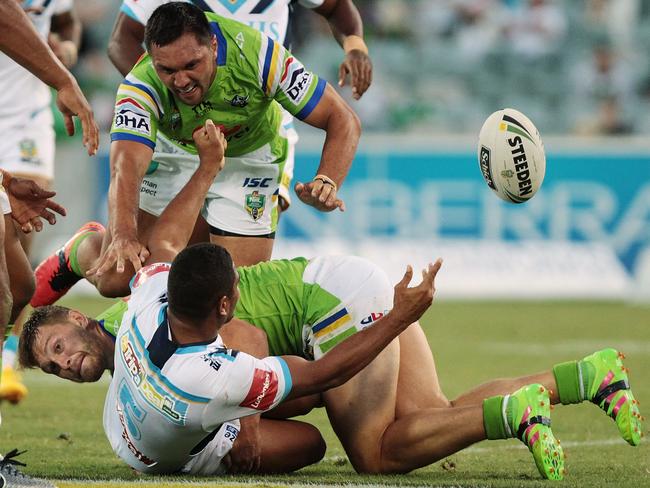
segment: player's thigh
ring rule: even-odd
[[[394,422],[399,365],[399,342],[395,340],[374,359],[372,363],[345,384],[324,393],[323,398],[332,427],[340,440],[354,468],[359,472],[381,472],[382,438],[388,426]]]
[[[248,266],[270,260],[272,254],[274,238],[244,236],[220,236],[210,234],[210,242],[220,245],[228,250],[236,266]]]
[[[34,292],[35,286],[33,271],[20,242],[17,229],[15,227],[10,214],[4,214],[5,234],[5,238],[4,247],[8,272],[10,281],[10,287],[14,303],[12,315],[12,320],[16,318],[15,316],[29,301]]]
[[[450,403],[442,391],[437,374],[434,358],[426,337],[419,323],[417,321],[399,336],[400,348],[400,363],[396,412],[398,418],[425,408],[436,408],[449,407]]]
[[[277,473],[290,472],[320,461],[325,453],[326,445],[319,431],[313,426],[304,422],[288,420],[277,420],[264,418],[260,420],[261,448],[262,454],[260,468],[261,473]]]

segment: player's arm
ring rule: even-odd
[[[8,272],[4,247],[5,237],[5,219],[0,216],[0,349],[4,341],[7,325],[11,317],[12,305],[13,305],[12,296],[10,288],[10,280]],[[0,356],[0,370],[2,365],[2,361]],[[0,191],[4,191],[1,187]],[[0,174],[0,181],[2,177]]]
[[[119,12],[108,45],[108,56],[114,65],[122,75],[126,76],[131,69],[136,63],[139,58],[144,52],[142,44],[144,37],[144,25],[123,12]]]
[[[358,100],[365,93],[372,81],[372,64],[368,53],[368,49],[363,39],[363,23],[358,10],[351,0],[324,0],[322,4],[314,10],[328,20],[333,33],[335,37],[344,50],[345,57],[339,68],[339,86],[344,86],[347,76],[350,76],[353,97]]]
[[[204,202],[207,193],[214,180],[225,165],[225,152],[227,145],[224,135],[215,125],[212,120],[208,120],[204,126],[194,130],[193,139],[199,155],[199,166],[188,182],[169,204],[155,223],[148,241],[148,247],[150,254],[146,263],[161,262],[171,262],[178,253],[186,247],[192,233],[196,219]]]
[[[99,142],[99,130],[94,120],[93,111],[74,78],[40,37],[27,15],[23,12],[18,3],[13,1],[0,2],[0,30],[3,34],[0,38],[0,49],[9,56],[57,91],[57,106],[63,115],[66,129],[69,136],[74,134],[73,116],[78,116],[82,124],[83,136],[83,143],[86,147],[89,155],[96,154]]]
[[[81,23],[73,6],[70,10],[52,16],[51,31],[48,40],[48,44],[55,54],[67,68],[74,66],[78,58],[78,50],[80,46],[82,27]]]
[[[305,184],[298,182],[295,186],[296,193],[303,202],[323,211],[331,211],[337,208],[344,210],[345,206],[343,201],[337,197],[338,190],[348,173],[356,151],[361,132],[361,125],[358,117],[348,104],[342,99],[330,85],[326,84],[322,97],[308,116],[303,121],[326,132],[326,136],[317,173],[313,181]]]

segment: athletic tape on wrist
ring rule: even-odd
[[[338,187],[336,183],[330,178],[326,175],[318,174],[313,179],[314,181],[319,180],[323,182],[324,184],[328,184],[332,186],[335,191],[337,191]]]
[[[346,54],[353,50],[359,50],[368,55],[368,49],[363,39],[359,36],[353,35],[349,35],[351,36],[346,36],[343,42],[343,47]]]

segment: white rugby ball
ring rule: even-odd
[[[507,108],[498,111],[489,116],[481,128],[478,145],[478,161],[483,176],[488,186],[503,200],[514,203],[523,203],[533,197],[540,187],[545,176],[546,162],[544,148],[539,132],[531,121],[519,111],[511,108]]]

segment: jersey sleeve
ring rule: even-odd
[[[204,366],[213,369],[211,374],[204,376],[201,383],[210,389],[209,395],[211,399],[205,409],[202,423],[205,430],[210,431],[220,424],[226,421],[267,411],[277,406],[290,392],[292,385],[291,375],[285,361],[278,357],[270,357],[259,359],[242,352],[223,349],[219,349],[204,356]]]
[[[321,6],[324,2],[324,0],[298,0],[298,3],[304,7],[311,9],[317,8],[317,7]]]
[[[120,9],[120,11],[132,19],[146,26],[146,24],[153,11],[159,6],[170,1],[150,0],[124,0]]]
[[[149,303],[159,298],[161,294],[166,292],[169,273],[171,267],[171,263],[154,263],[143,267],[136,273],[130,283],[131,294],[128,303],[128,309],[137,309],[137,305]]]
[[[321,79],[314,73],[308,70],[301,62],[279,43],[261,34],[261,40],[258,63],[260,86],[267,96],[276,100],[289,112],[297,118],[303,120],[310,114],[321,99],[324,93],[326,85],[325,80]]]
[[[130,73],[120,85],[117,94],[113,121],[111,129],[111,141],[126,140],[139,142],[148,146],[153,150],[155,145],[158,123],[162,114],[162,104],[156,90],[149,84],[136,77],[133,73]]]

